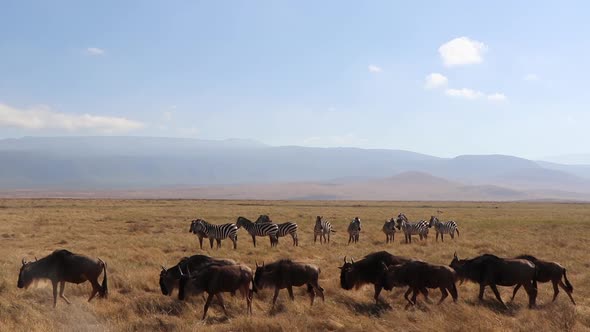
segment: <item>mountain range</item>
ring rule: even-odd
[[[282,199],[459,200],[590,200],[590,165],[567,165],[503,155],[464,155],[453,158],[443,158],[402,150],[343,148],[318,148],[295,146],[271,146],[250,140],[232,139],[222,141],[172,138],[138,137],[30,137],[0,140],[0,197],[94,197]]]

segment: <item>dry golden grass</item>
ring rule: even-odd
[[[413,331],[436,330],[468,331],[481,330],[568,330],[581,331],[590,329],[590,253],[590,204],[350,202],[288,202],[153,200],[0,200],[0,331],[49,331],[60,330],[91,331],[150,330],[181,331],[206,330],[276,331],[283,330],[400,330]],[[391,307],[376,307],[373,303],[371,286],[348,292],[339,288],[339,269],[344,255],[360,258],[368,253],[385,249],[395,254],[426,260],[433,263],[448,264],[455,250],[463,258],[487,252],[505,256],[529,253],[545,259],[558,261],[568,268],[568,277],[574,286],[574,297],[579,305],[574,307],[563,291],[555,303],[550,303],[552,292],[551,284],[539,284],[538,310],[528,310],[525,292],[521,291],[508,311],[499,308],[488,289],[484,304],[477,303],[477,286],[468,282],[459,286],[459,301],[456,305],[449,299],[441,306],[421,304],[406,311],[401,289],[381,294]],[[281,292],[275,311],[270,312],[271,289],[255,295],[252,318],[245,315],[245,299],[225,295],[231,317],[226,319],[217,304],[211,307],[207,321],[201,322],[203,299],[198,296],[185,303],[161,294],[158,285],[159,265],[174,265],[181,257],[198,253],[233,259],[254,267],[254,262],[289,257],[321,266],[320,284],[325,288],[326,303],[319,301],[310,309],[304,287],[295,291],[296,302],[289,301],[286,291]],[[16,282],[21,258],[42,257],[58,247],[104,259],[108,263],[110,298],[86,303],[90,288],[88,282],[79,286],[68,284],[65,289],[72,306],[59,299],[57,308],[53,310],[50,286],[41,283],[26,290],[17,289]],[[239,214],[254,220],[261,213],[269,214],[275,221],[295,220],[300,226],[300,247],[292,248],[290,238],[282,238],[278,249],[270,249],[268,239],[261,239],[256,249],[243,229],[239,231],[238,251],[232,249],[228,240],[220,250],[199,250],[196,237],[188,233],[190,219],[198,216],[215,223],[234,222]],[[454,218],[462,231],[459,240],[436,243],[432,235],[427,242],[404,245],[398,233],[394,244],[386,245],[381,228],[386,218],[403,210],[411,219],[426,218],[440,209],[444,212],[442,219]],[[313,244],[313,219],[319,213],[330,220],[337,230],[330,245]],[[360,244],[347,246],[346,226],[351,218],[357,215],[364,221]],[[501,288],[502,297],[508,301],[511,288]],[[436,299],[440,294],[434,289],[431,298]]]

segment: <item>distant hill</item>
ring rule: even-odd
[[[184,197],[185,193],[195,196],[194,187],[212,198],[253,197],[325,199],[444,199],[481,200],[560,199],[584,199],[590,192],[590,166],[574,166],[540,162],[504,155],[468,155],[451,158],[442,158],[400,150],[344,148],[315,148],[295,146],[274,147],[250,140],[233,139],[220,141],[191,139],[144,137],[24,137],[26,138],[0,140],[0,188],[4,196],[35,192],[39,193],[110,192],[143,193],[147,196],[163,194],[167,197]],[[252,189],[271,195],[253,193]]]

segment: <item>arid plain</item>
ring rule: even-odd
[[[151,331],[238,330],[243,331],[320,330],[365,331],[369,330],[438,331],[558,331],[590,331],[590,204],[540,203],[446,202],[252,201],[162,200],[136,200],[0,199],[0,331]],[[339,283],[339,268],[345,255],[359,259],[366,254],[380,250],[439,264],[449,264],[455,251],[463,259],[487,252],[506,257],[527,253],[543,259],[557,261],[566,267],[568,277],[574,287],[575,307],[562,290],[555,303],[551,303],[552,289],[551,284],[539,284],[538,309],[528,310],[526,294],[522,290],[507,311],[499,306],[488,288],[483,304],[477,301],[478,286],[468,282],[458,285],[459,299],[456,305],[448,298],[441,306],[425,304],[420,296],[417,307],[406,310],[401,289],[381,293],[388,305],[375,306],[370,286],[354,291],[341,290]],[[199,253],[237,260],[254,268],[255,262],[268,262],[281,258],[291,258],[315,264],[321,268],[320,285],[325,288],[326,302],[317,301],[311,309],[304,287],[295,291],[295,303],[289,300],[286,291],[281,291],[276,309],[269,308],[273,290],[267,289],[254,295],[253,316],[245,315],[245,299],[224,294],[230,317],[226,318],[217,304],[211,307],[206,321],[200,321],[204,302],[200,295],[185,302],[161,294],[158,284],[160,265],[172,266],[182,257]],[[108,263],[109,299],[86,302],[90,289],[90,284],[66,285],[66,294],[73,303],[69,305],[59,299],[57,309],[52,309],[52,297],[49,285],[42,283],[25,291],[16,287],[21,259],[45,256],[59,247],[102,259]],[[260,214],[269,214],[275,222],[293,221],[298,223],[300,247],[292,247],[290,238],[281,238],[278,248],[270,248],[268,239],[260,239],[255,249],[245,230],[239,229],[238,250],[233,250],[228,240],[221,249],[199,249],[196,237],[188,232],[190,220],[199,217],[213,223],[234,222],[239,215],[254,219]],[[432,229],[428,241],[403,244],[403,235],[397,233],[393,244],[386,245],[381,228],[385,219],[403,212],[412,220],[429,218],[438,211],[442,220],[457,220],[461,233],[459,239],[435,242]],[[313,223],[315,215],[322,215],[330,221],[336,230],[329,245],[313,244]],[[357,245],[347,245],[346,226],[355,215],[364,221],[360,241]],[[512,289],[500,287],[505,302],[509,300]],[[431,299],[439,298],[439,290],[432,290]]]

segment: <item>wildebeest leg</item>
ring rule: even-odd
[[[224,304],[224,300],[221,293],[219,293],[214,296],[216,297],[226,316],[230,316],[227,313],[226,308]]]
[[[529,308],[533,308],[535,305],[537,293],[537,290],[536,285],[533,280],[530,284],[528,283],[523,284],[524,287],[527,292],[529,299]]]
[[[252,235],[252,238],[254,247],[256,247],[256,236],[254,235]]]
[[[67,304],[71,304],[71,302],[66,298],[64,294],[65,286],[65,281],[61,281],[59,287],[60,285],[60,290],[59,294],[62,299],[64,299]]]
[[[88,281],[90,281],[92,286],[92,292],[88,300],[89,303],[101,289],[101,287],[98,282],[97,280],[92,280],[92,279]]]
[[[429,295],[428,291],[426,287],[424,287],[420,289],[420,291],[423,295],[425,299],[426,302],[430,304],[433,302],[429,299],[428,295]]]
[[[54,301],[53,306],[55,309],[57,302],[57,281],[52,281],[53,293],[53,297]]]
[[[455,283],[454,282],[449,289],[449,293],[450,292],[454,302],[456,303],[458,296],[457,288],[456,287]]]
[[[490,286],[495,295],[497,299],[503,306],[503,307],[507,309],[507,307],[506,305],[501,298],[501,297],[496,285],[494,284],[490,284]]]
[[[415,304],[413,305],[417,304],[417,296],[420,290],[416,288],[413,288],[412,291],[413,291],[412,296],[412,302]]]
[[[559,286],[562,287],[562,288],[566,293],[574,305],[576,305],[576,304],[571,294],[571,293],[563,282],[563,281],[560,280],[559,282]]]
[[[517,292],[522,285],[521,284],[517,284],[513,291],[513,294],[511,300],[512,301],[514,300],[515,296],[517,293]],[[556,286],[555,283],[554,286]]]
[[[252,308],[253,292],[252,290],[248,288],[246,292],[247,308],[248,311],[251,316],[252,314]]]
[[[481,302],[483,299],[485,287],[485,285],[480,283],[480,289],[478,298]]]
[[[438,303],[439,306],[444,300],[445,300],[448,295],[448,293],[445,287],[440,287],[441,293],[441,297]]]
[[[377,305],[379,302],[379,296],[383,286],[376,284],[374,286],[374,298]]]
[[[288,286],[287,288],[289,296],[292,301],[294,301],[294,298],[292,286]]]
[[[274,293],[272,305],[274,309],[274,307],[276,302],[280,289],[277,287],[275,287],[275,291]]]
[[[209,294],[207,298],[207,300],[204,307],[204,311],[203,315],[202,320],[205,320],[207,312],[213,298],[214,294]]]
[[[414,305],[414,302],[411,301],[409,297],[408,297],[410,293],[412,290],[412,288],[408,288],[404,295],[404,297],[408,302],[408,303],[405,308],[407,309],[410,305]]]

